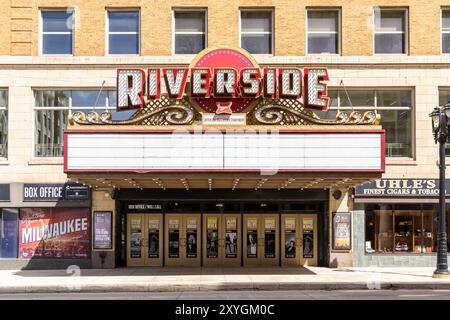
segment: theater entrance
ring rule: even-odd
[[[128,214],[127,247],[127,266],[162,266],[163,262],[162,255],[162,214]]]
[[[309,214],[281,214],[281,262],[282,266],[289,265],[301,266],[308,265],[317,265],[318,256],[317,252],[318,248],[317,241],[317,215]]]
[[[241,246],[242,241],[241,228],[241,218],[240,214],[205,214],[203,218],[203,266],[241,266]]]
[[[183,214],[166,214],[165,219],[165,265],[170,266],[200,266],[200,239],[201,223],[200,214],[192,213],[193,214],[187,213]]]
[[[279,264],[279,214],[244,214],[244,230],[243,235],[245,238],[244,246],[245,250],[244,259],[244,266],[253,266],[257,265],[274,266]]]

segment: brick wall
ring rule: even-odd
[[[338,7],[342,9],[342,55],[348,56],[373,55],[373,10],[375,6],[386,7],[400,7],[409,9],[409,55],[440,55],[440,7],[445,4],[435,0],[392,1],[382,0],[375,1],[361,0],[349,0],[344,2],[336,0],[314,0],[306,1],[284,0],[251,0],[209,1],[205,0],[177,1],[106,0],[4,0],[10,4],[0,6],[0,17],[3,22],[0,43],[0,55],[37,55],[39,51],[39,8],[57,8],[74,7],[76,12],[74,36],[75,44],[74,56],[103,56],[105,52],[105,8],[141,8],[141,55],[170,55],[172,51],[172,8],[208,8],[208,46],[237,46],[239,42],[239,8],[270,8],[275,10],[275,55],[286,56],[305,55],[305,25],[306,7]]]

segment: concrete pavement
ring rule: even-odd
[[[344,268],[338,269],[315,267],[293,268],[280,267],[262,268],[134,268],[104,269],[80,269],[74,267],[67,270],[0,270],[0,293],[41,293],[64,292],[174,292],[197,291],[260,290],[358,290],[381,289],[395,289],[450,290],[450,279],[435,279],[431,277],[434,268]]]
[[[222,301],[233,300],[268,300],[272,301],[277,300],[412,300],[450,300],[450,290],[335,290],[331,291],[315,290],[289,290],[279,291],[243,290],[241,291],[231,290],[229,291],[195,291],[173,292],[87,292],[80,293],[78,292],[60,293],[30,293],[0,294],[0,300],[94,300],[218,300]]]

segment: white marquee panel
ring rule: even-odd
[[[252,169],[317,170],[382,170],[382,133],[377,131],[369,133],[283,133],[277,134],[213,133],[116,133],[87,133],[67,132],[66,171],[125,170],[144,170],[175,169],[179,170],[202,169],[247,170]]]

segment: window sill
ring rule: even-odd
[[[64,159],[62,158],[34,158],[28,161],[29,166],[30,165],[63,165],[64,163]]]
[[[402,158],[398,157],[400,158],[386,158],[386,165],[409,165],[416,166],[418,161],[411,158]]]
[[[8,165],[10,164],[7,158],[0,158],[0,166],[3,165]]]

